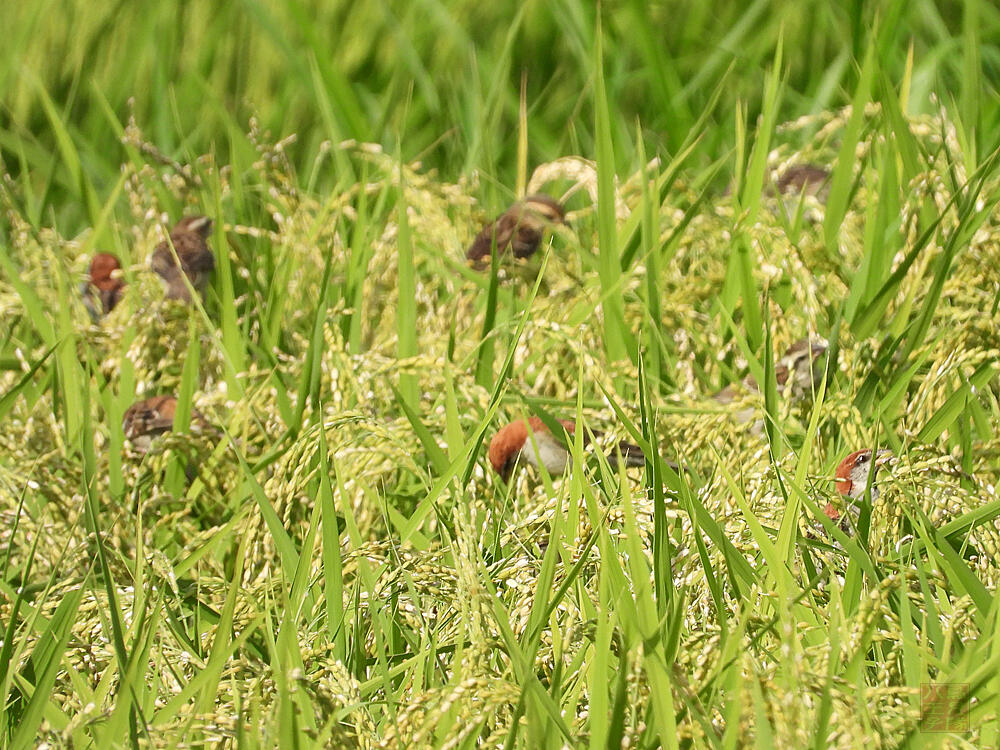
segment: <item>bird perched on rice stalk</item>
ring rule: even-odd
[[[909,490],[895,497],[892,506],[883,508],[889,518],[897,518],[899,525],[892,537],[891,545],[898,552],[908,539],[913,544],[914,534],[913,522],[923,522],[943,531],[953,521],[974,508],[979,498],[975,493],[967,494],[954,479],[959,476],[975,485],[973,477],[954,465],[947,456],[933,455],[930,459],[906,464],[906,471],[911,477],[904,483]],[[843,513],[830,502],[823,510],[833,522],[839,522],[842,530],[849,531],[852,526],[856,528],[860,513],[859,505],[870,483],[872,504],[883,496],[877,481],[879,470],[896,459],[889,450],[878,450],[874,455],[869,448],[853,452],[842,460],[835,473],[837,491],[843,498],[848,513]],[[984,535],[974,543],[969,538],[975,524],[953,526],[941,540],[968,560],[980,555],[978,544],[990,537],[988,526],[976,530]],[[909,508],[901,507],[900,500]],[[916,469],[922,464],[923,470]]]
[[[870,481],[872,503],[878,499],[879,491],[876,482],[878,470],[887,464],[893,454],[887,450],[881,450],[873,454],[872,449],[863,449],[851,453],[842,460],[835,471],[836,489],[839,494],[844,497],[852,514],[856,514],[858,508],[855,504],[863,498]],[[833,503],[828,503],[823,510],[832,521],[841,521],[841,513]]]
[[[807,401],[818,387],[824,375],[827,343],[815,336],[794,341],[786,350],[775,366],[775,378],[779,394],[786,394],[795,402]],[[753,375],[748,375],[738,384],[731,384],[714,394],[713,399],[726,407],[738,400],[742,392],[756,393],[760,390],[759,385]],[[754,418],[755,409],[750,408],[734,412],[737,422],[747,422]]]

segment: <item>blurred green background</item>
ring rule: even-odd
[[[573,0],[486,3],[481,1],[199,0],[159,3],[36,0],[4,3],[5,42],[0,49],[0,149],[6,170],[40,197],[27,213],[39,222],[47,214],[70,233],[87,222],[81,179],[103,197],[127,158],[118,136],[131,115],[146,138],[180,162],[213,151],[221,162],[238,162],[231,152],[252,147],[245,137],[251,114],[276,137],[298,135],[291,157],[301,169],[312,162],[322,141],[352,138],[379,143],[408,161],[417,158],[450,178],[478,169],[488,182],[512,187],[515,171],[519,90],[525,74],[529,109],[529,165],[568,154],[593,155],[593,81],[600,25],[618,170],[634,166],[637,123],[649,154],[676,151],[701,113],[711,106],[711,127],[705,127],[695,157],[703,163],[726,155],[733,145],[737,104],[743,101],[751,125],[759,111],[765,72],[783,38],[786,82],[779,121],[846,104],[856,81],[858,61],[875,32],[881,67],[892,85],[900,84],[911,45],[913,58],[911,114],[935,109],[930,91],[946,92],[958,121],[989,148],[1000,119],[996,84],[1000,67],[1000,12],[994,4],[975,0],[941,3],[926,0],[827,2],[653,2],[618,0],[601,5]],[[67,157],[68,145],[59,138],[70,138],[81,162],[79,175]],[[316,188],[331,187],[336,174],[317,175]]]

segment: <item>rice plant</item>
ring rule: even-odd
[[[187,747],[988,747],[996,745],[1000,482],[1000,143],[1000,12],[990,3],[797,4],[525,3],[193,2],[142,7],[48,0],[5,9],[9,41],[0,57],[0,311],[0,561],[0,737],[5,747]],[[148,261],[183,215],[211,217],[212,283],[168,300]],[[566,221],[548,221],[530,258],[497,251],[480,266],[465,260],[472,239],[515,201],[533,193],[561,201]],[[501,477],[487,454],[500,427],[533,416],[559,445],[566,467],[549,472],[532,435]],[[117,256],[113,310],[78,294],[96,252]],[[848,454],[872,448],[880,468],[849,493],[837,468]],[[146,442],[130,429],[138,400],[174,396]],[[641,448],[644,466],[621,461],[620,440]],[[803,340],[809,355],[804,381],[791,355]]]

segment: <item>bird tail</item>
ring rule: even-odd
[[[644,453],[639,446],[623,441],[618,443],[617,450],[613,451],[608,457],[609,464],[616,467],[619,463],[619,455],[624,466],[639,467],[645,466],[646,458]]]
[[[617,449],[607,456],[609,464],[614,467],[618,466],[621,463],[628,467],[644,467],[646,462],[646,456],[642,449],[638,446],[621,440],[617,445]],[[674,471],[679,473],[680,467],[677,462],[670,460],[665,460],[664,463]],[[621,457],[621,462],[619,462],[619,454]]]

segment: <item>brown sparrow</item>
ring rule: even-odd
[[[819,339],[810,337],[798,340],[789,346],[775,366],[775,378],[779,391],[783,392],[790,387],[792,398],[796,400],[808,398],[818,386],[824,376],[824,366],[823,357],[827,349],[826,343]],[[714,395],[715,400],[726,405],[733,402],[739,394],[739,386],[731,384]],[[754,392],[759,391],[759,386],[753,375],[749,375],[740,382],[745,389]]]
[[[564,207],[558,202],[547,195],[533,194],[516,203],[480,231],[467,251],[466,258],[478,265],[484,264],[491,255],[493,246],[496,246],[498,254],[503,254],[510,246],[516,258],[528,258],[536,252],[542,240],[544,231],[549,224],[563,222],[565,217]]]
[[[820,202],[825,201],[829,193],[829,184],[831,173],[826,168],[811,164],[798,164],[786,168],[778,178],[776,185],[777,194],[797,197],[803,193],[816,197]]]
[[[106,253],[98,253],[93,258],[90,264],[87,282],[82,283],[80,289],[84,304],[94,321],[111,312],[120,300],[126,283],[113,272],[121,270],[120,262],[116,256]]]
[[[488,453],[489,461],[494,469],[506,482],[519,456],[529,464],[537,468],[542,464],[550,475],[556,476],[562,473],[570,461],[569,451],[551,432],[539,417],[533,416],[526,420],[517,420],[502,427],[491,440]],[[612,464],[617,463],[617,454],[620,453],[626,466],[645,466],[645,456],[640,447],[623,441],[618,444],[618,450],[609,454],[608,459]],[[567,432],[573,435],[576,423],[570,420],[558,420]],[[584,445],[588,442],[585,435]]]
[[[788,347],[775,367],[775,377],[779,389],[791,388],[793,398],[800,399],[810,396],[819,385],[824,375],[824,356],[827,350],[827,343],[817,338],[799,339]]]
[[[137,452],[148,453],[154,438],[172,430],[177,406],[177,398],[172,395],[160,395],[136,402],[125,411],[122,424],[124,436],[131,441]],[[196,411],[192,410],[192,424],[205,426],[205,419]]]
[[[193,288],[203,294],[215,266],[215,261],[206,241],[212,230],[212,220],[204,216],[192,216],[181,219],[171,232],[169,240],[159,243],[153,252],[150,261],[150,268],[160,276],[165,288],[166,297],[190,303],[191,297],[188,287],[183,278],[185,274]]]

